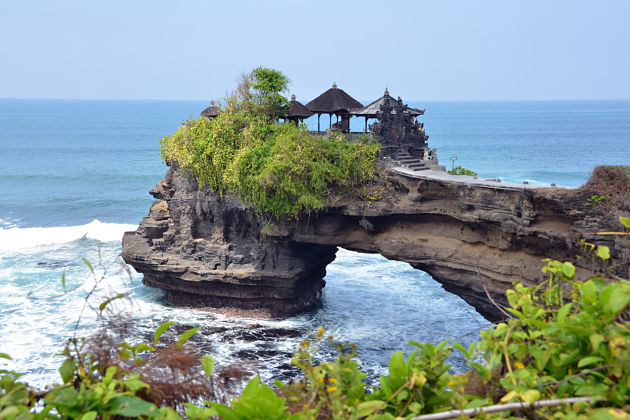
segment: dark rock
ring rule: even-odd
[[[381,201],[344,200],[315,215],[305,215],[299,220],[269,220],[231,195],[219,195],[198,187],[195,181],[171,167],[164,178],[150,193],[158,199],[136,232],[126,232],[123,239],[123,258],[144,276],[144,285],[167,290],[169,302],[192,307],[245,309],[258,316],[287,316],[314,307],[319,303],[327,265],[334,260],[338,246],[357,251],[381,254],[387,258],[406,262],[430,274],[448,290],[462,297],[488,318],[497,319],[501,314],[491,301],[505,305],[504,291],[517,281],[533,284],[543,279],[543,257],[572,261],[582,252],[579,243],[580,236],[592,243],[610,246],[614,265],[630,259],[630,240],[594,234],[599,231],[621,228],[610,208],[586,205],[593,191],[581,189],[543,188],[511,184],[470,183],[422,176],[411,177],[392,172],[386,178]],[[589,258],[578,261],[577,277],[587,276]],[[627,268],[621,264],[619,274],[627,276]]]

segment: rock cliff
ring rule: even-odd
[[[501,314],[493,302],[505,304],[504,291],[515,281],[536,282],[542,279],[542,257],[573,261],[581,252],[579,238],[610,246],[614,264],[630,261],[630,240],[623,237],[593,235],[597,231],[622,228],[610,207],[588,201],[594,192],[583,189],[544,188],[477,180],[426,171],[415,173],[401,169],[389,171],[383,182],[382,198],[372,201],[346,200],[317,214],[305,215],[298,220],[272,220],[259,214],[232,195],[220,195],[198,187],[194,180],[171,167],[164,178],[150,193],[157,199],[136,232],[126,232],[123,239],[123,258],[144,276],[144,285],[167,290],[170,302],[186,306],[255,310],[261,316],[283,316],[293,314],[317,304],[323,287],[326,266],[334,260],[337,247],[364,252],[381,254],[387,258],[406,262],[428,273],[449,291],[463,298],[489,319],[498,319]],[[586,274],[589,258],[578,261],[578,276]]]

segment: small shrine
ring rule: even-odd
[[[203,110],[200,115],[203,117],[210,119],[214,118],[218,116],[220,112],[220,109],[216,106],[214,101],[210,101],[210,106]]]
[[[346,133],[350,131],[350,126],[349,122],[351,115],[350,110],[363,107],[363,105],[348,94],[343,90],[338,88],[335,82],[331,88],[305,105],[307,109],[318,115],[318,133],[320,130],[320,118],[321,114],[329,114],[329,128],[332,129],[332,116],[335,115],[337,119],[338,124],[341,116],[341,122],[338,127],[341,131]]]
[[[287,108],[286,115],[286,119],[293,121],[297,125],[303,122],[304,119],[314,115],[314,113],[308,109],[302,104],[296,100],[296,96],[297,95],[293,94]]]
[[[378,137],[382,147],[382,155],[396,157],[402,152],[416,158],[424,159],[427,152],[427,141],[429,137],[425,134],[424,124],[417,121],[416,117],[424,114],[425,110],[414,109],[404,104],[401,98],[394,100],[386,89],[383,97],[364,108],[353,111],[353,115],[361,115],[366,117],[366,126],[368,117],[375,117],[379,120],[371,126],[372,132]]]

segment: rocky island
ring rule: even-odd
[[[171,164],[165,177],[150,193],[158,200],[135,232],[127,232],[123,239],[123,259],[144,275],[143,284],[168,291],[168,299],[177,305],[247,310],[258,316],[288,316],[318,305],[324,285],[326,266],[334,260],[338,247],[367,253],[378,253],[389,259],[411,263],[493,320],[502,316],[500,307],[506,304],[505,292],[517,280],[533,285],[543,279],[543,259],[572,260],[584,253],[584,242],[611,248],[611,263],[621,275],[627,275],[630,243],[626,236],[599,235],[598,232],[622,229],[615,214],[628,209],[627,197],[630,190],[626,168],[601,167],[583,189],[535,188],[527,184],[509,184],[470,176],[449,175],[439,166],[435,150],[428,149],[424,127],[415,118],[424,113],[390,97],[388,91],[379,99],[364,107],[335,85],[304,107],[294,99],[285,105],[283,117],[296,123],[275,125],[269,116],[281,108],[282,100],[270,93],[282,88],[282,79],[262,68],[253,84],[240,91],[258,93],[230,101],[224,111],[213,105],[205,111],[206,117],[186,124],[172,137],[163,139],[163,156]],[[306,115],[328,113],[331,116],[331,128],[324,136],[311,134],[297,124]],[[378,119],[371,127],[371,140],[349,132],[349,118],[355,116]],[[577,278],[593,269],[592,259],[582,258],[577,263]],[[275,133],[243,140],[261,125]],[[344,167],[339,179],[321,184],[320,179]],[[341,116],[341,123],[332,127],[332,115]],[[305,149],[315,156],[301,156]]]
[[[613,264],[630,261],[630,241],[618,236],[596,235],[601,231],[620,229],[606,206],[587,201],[595,193],[589,189],[535,188],[524,185],[475,180],[471,177],[438,174],[433,171],[415,172],[392,168],[384,182],[386,191],[379,200],[346,202],[296,221],[286,218],[272,222],[232,195],[223,195],[199,188],[195,180],[171,166],[164,179],[150,192],[157,200],[136,232],[127,232],[123,239],[123,258],[144,276],[143,284],[167,290],[170,302],[182,305],[252,309],[269,316],[291,315],[317,304],[323,287],[326,266],[334,260],[337,247],[363,252],[379,253],[387,258],[406,262],[428,273],[449,291],[460,296],[491,320],[501,316],[493,301],[505,305],[505,291],[518,280],[533,284],[543,279],[541,268],[545,257],[568,261],[583,252],[580,240],[610,246]],[[585,268],[590,267],[590,260],[584,259],[576,264]],[[607,176],[608,170],[602,168],[596,176]]]

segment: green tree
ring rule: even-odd
[[[255,104],[260,107],[263,112],[274,120],[285,115],[287,106],[289,102],[287,98],[281,94],[287,92],[290,81],[281,71],[263,67],[258,67],[250,73],[250,86],[254,91],[251,96]]]

